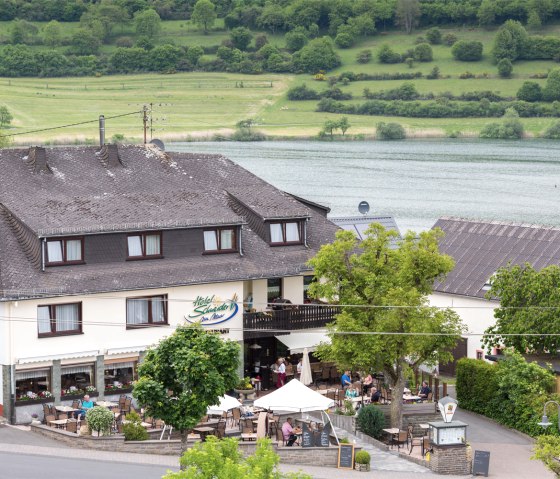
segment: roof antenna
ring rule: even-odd
[[[99,118],[99,130],[100,146],[103,147],[105,143],[105,119],[104,115],[100,115]]]

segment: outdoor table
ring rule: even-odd
[[[80,411],[80,409],[76,409],[69,406],[56,406],[55,409],[60,412],[65,413],[66,413],[68,418],[75,412],[78,411]]]
[[[406,402],[416,401],[421,399],[421,397],[419,396],[413,395],[409,395],[403,394],[403,400]]]
[[[398,428],[389,428],[381,430],[386,433],[390,436],[391,448],[392,448],[392,443],[393,441],[391,439],[400,432],[400,429]]]
[[[215,429],[211,427],[196,427],[192,430],[200,434],[201,440],[201,442],[205,442],[206,438],[206,436],[215,431]]]
[[[60,420],[51,420],[50,423],[55,425],[55,427],[60,429],[64,428],[67,423],[68,423],[68,419],[64,419]]]
[[[428,433],[429,428],[429,424],[425,423],[421,423],[420,425],[419,423],[419,427],[424,430],[424,435],[427,435]]]
[[[108,401],[99,401],[95,404],[97,405],[108,408],[114,407],[118,407],[119,405],[120,404]]]

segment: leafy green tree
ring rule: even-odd
[[[355,41],[355,37],[354,36],[347,32],[342,32],[336,35],[335,42],[339,48],[349,48],[353,45]]]
[[[496,0],[482,0],[482,1],[478,10],[477,15],[480,25],[485,26],[494,25],[498,11],[498,6]]]
[[[499,299],[500,303],[499,307],[494,310],[495,324],[487,329],[483,341],[488,350],[496,346],[504,345],[523,353],[543,353],[549,351],[555,351],[560,348],[559,337],[555,335],[560,329],[560,266],[552,265],[537,271],[531,264],[527,264],[502,267],[493,275],[490,289],[486,296]],[[543,334],[538,336],[527,336],[526,334],[538,333]]]
[[[322,70],[330,70],[340,65],[341,61],[334,48],[334,42],[328,37],[324,37],[312,40],[300,50],[293,55],[293,62],[295,70],[314,74]]]
[[[299,26],[298,28],[286,33],[285,37],[286,47],[289,51],[293,52],[297,51],[301,49],[308,43],[309,39],[305,29]]]
[[[437,27],[433,27],[426,32],[426,37],[429,42],[430,43],[434,45],[441,44],[442,42],[442,35],[441,30]]]
[[[29,43],[32,38],[38,33],[38,28],[33,24],[23,19],[18,20],[14,20],[11,25],[10,30],[10,42],[15,45],[16,44],[25,44]]]
[[[151,9],[141,11],[137,12],[134,16],[134,22],[137,35],[146,37],[152,39],[158,36],[161,31],[161,19],[159,15],[155,10]]]
[[[336,120],[327,120],[325,122],[321,133],[330,135],[331,139],[333,138],[334,132],[338,127],[338,121]]]
[[[504,24],[498,31],[495,36],[492,53],[493,57],[496,62],[503,58],[507,58],[513,61],[523,56],[528,45],[528,35],[525,29],[520,22],[512,20],[507,20]]]
[[[528,8],[530,13],[529,12],[529,17],[533,11],[538,15],[540,22],[546,22],[550,18],[554,11],[555,7],[552,0],[530,0]]]
[[[270,2],[265,5],[262,12],[257,21],[257,22],[260,27],[270,31],[273,34],[284,27],[286,21],[284,11],[279,8],[277,4]]]
[[[142,36],[137,39],[135,45],[136,47],[141,48],[145,50],[152,50],[155,46],[153,40],[147,37]]]
[[[110,434],[110,429],[112,424],[114,420],[114,414],[109,409],[100,406],[96,406],[92,408],[87,410],[86,415],[86,419],[89,427],[92,431],[96,431],[99,436],[102,433],[106,435]]]
[[[349,18],[347,22],[349,27],[355,35],[360,35],[365,36],[374,34],[376,30],[374,20],[372,16],[367,14],[363,14],[358,16]]]
[[[406,133],[403,127],[398,123],[391,123],[379,122],[376,126],[376,138],[379,140],[398,140],[405,139]]]
[[[487,124],[481,129],[480,136],[481,138],[490,139],[522,139],[524,134],[524,129],[523,125],[519,119],[519,113],[513,108],[507,108],[502,118],[503,118],[501,122],[494,122]]]
[[[323,246],[309,264],[314,268],[315,276],[321,279],[310,287],[311,295],[342,304],[342,311],[329,327],[330,345],[322,344],[318,352],[321,359],[335,361],[338,367],[362,370],[383,370],[386,378],[393,387],[393,397],[402,398],[406,374],[422,365],[448,362],[453,357],[448,351],[454,347],[463,329],[459,316],[453,310],[430,307],[427,299],[436,280],[441,280],[455,266],[452,257],[438,253],[438,242],[443,233],[438,229],[419,233],[409,232],[393,247],[397,235],[396,231],[386,231],[381,224],[372,224],[366,232],[366,239],[360,241],[351,231],[338,231],[334,243]],[[402,426],[402,401],[396,400],[391,403],[391,427]],[[343,334],[361,332],[367,334]]]
[[[498,72],[500,77],[505,78],[510,78],[513,71],[513,66],[511,62],[508,58],[503,58],[498,62],[497,66]]]
[[[80,19],[80,23],[82,28],[95,32],[96,35],[100,35],[103,42],[107,41],[112,34],[115,26],[121,26],[121,28],[129,22],[128,12],[123,8],[110,0],[103,0],[99,3],[94,3],[90,4],[87,10]]]
[[[531,10],[528,16],[527,21],[527,28],[534,31],[539,29],[542,27],[542,23],[541,19],[539,15],[535,10]]]
[[[363,64],[369,63],[371,60],[372,54],[371,50],[363,50],[358,53],[358,54],[356,58],[357,62]]]
[[[560,69],[557,68],[549,72],[546,84],[542,91],[543,100],[548,101],[555,101],[560,100]]]
[[[219,397],[224,395],[227,391],[235,387],[238,381],[239,347],[236,342],[221,339],[217,334],[205,331],[199,326],[179,326],[170,336],[162,340],[156,347],[149,350],[138,369],[138,380],[134,386],[133,395],[144,408],[149,416],[160,418],[180,432],[184,452],[187,448],[188,430],[193,428],[206,413],[207,407],[219,403]]]
[[[433,59],[433,54],[431,46],[427,43],[419,43],[414,49],[414,60],[421,62],[431,62]]]
[[[13,115],[11,113],[5,105],[1,105],[3,106],[0,106],[0,128],[4,128],[9,125],[10,125],[13,119]]]
[[[397,24],[405,30],[407,34],[410,34],[413,28],[418,25],[421,13],[420,8],[420,4],[418,0],[398,0],[397,2],[395,14],[396,16]]]
[[[237,27],[232,30],[230,34],[230,38],[233,48],[236,48],[242,51],[246,51],[253,38],[253,36],[249,29],[244,27]]]
[[[209,0],[198,0],[195,5],[191,16],[191,20],[197,25],[203,27],[204,33],[207,34],[210,28],[213,26],[217,16],[215,9],[215,5]]]
[[[377,54],[378,59],[380,63],[392,64],[393,63],[400,63],[402,59],[401,55],[393,51],[391,47],[387,44],[382,44]]]
[[[194,66],[195,66],[197,65],[200,58],[204,55],[204,51],[202,47],[198,45],[193,45],[188,48],[186,55],[186,59]]]
[[[542,97],[542,90],[540,85],[536,82],[531,81],[527,81],[522,84],[516,95],[517,99],[524,101],[531,102],[536,102],[541,101]]]
[[[455,59],[461,61],[478,61],[482,58],[483,46],[482,42],[476,41],[468,41],[462,40],[455,43],[454,44],[451,51]]]
[[[542,133],[541,137],[544,138],[548,139],[559,140],[560,138],[560,121],[557,121],[551,125]]]
[[[59,46],[62,41],[62,36],[61,27],[58,21],[52,19],[43,29],[43,40],[44,44],[53,47]]]
[[[177,66],[184,53],[181,48],[173,45],[165,44],[167,45],[161,45],[156,47],[149,52],[148,61],[149,68],[154,71],[168,71],[176,69]]]
[[[259,34],[255,36],[255,50],[260,50],[263,46],[268,44],[269,43],[268,38],[265,34]]]
[[[101,39],[92,32],[86,29],[79,29],[71,36],[71,45],[68,49],[69,53],[77,55],[94,55],[98,54],[101,44]]]
[[[347,117],[342,117],[338,122],[338,127],[341,131],[343,136],[344,136],[346,132],[351,126],[349,122]]]
[[[289,4],[285,10],[286,22],[291,28],[295,28],[299,26],[307,28],[314,24],[318,24],[324,7],[322,0],[295,0]]]

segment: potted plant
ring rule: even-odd
[[[242,397],[239,399],[246,399],[247,396],[253,392],[253,387],[249,377],[245,377],[240,379],[234,391],[238,393]]]
[[[355,469],[363,472],[370,471],[370,463],[371,459],[370,455],[367,451],[361,450],[356,453],[355,458]]]
[[[38,418],[38,415],[35,413],[34,413],[31,415],[32,419],[31,424],[36,425],[40,425],[41,423]]]

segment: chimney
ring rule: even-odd
[[[100,141],[100,145],[102,148],[105,144],[105,119],[104,115],[100,115],[99,118],[99,131]]]

